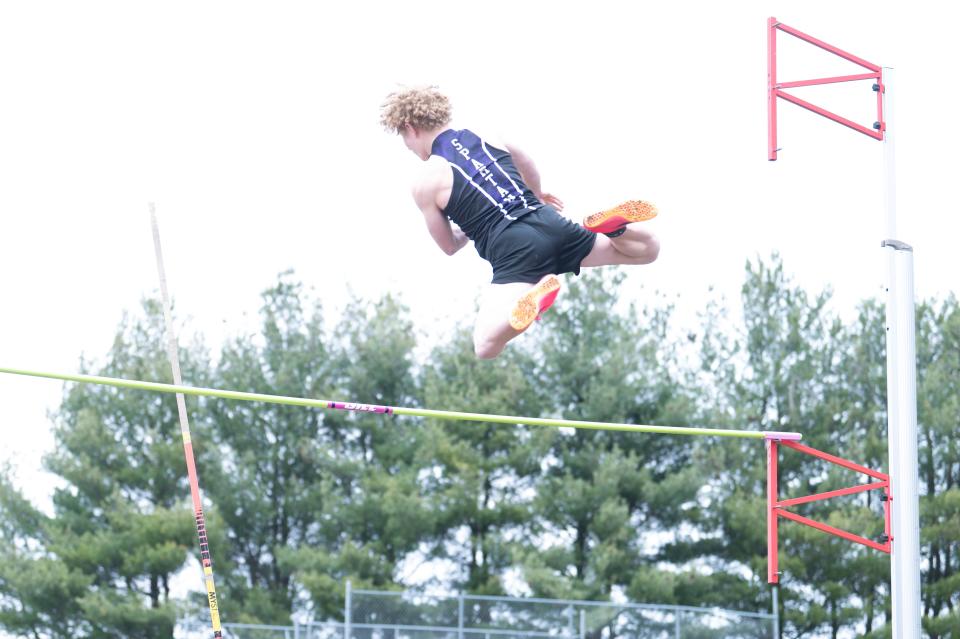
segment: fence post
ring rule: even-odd
[[[675,608],[675,639],[680,639],[681,635],[680,614],[680,610]]]
[[[351,627],[352,592],[351,581],[347,579],[346,583],[345,596],[344,629],[344,639],[350,639],[352,634]]]
[[[585,639],[586,631],[585,609],[580,609],[580,639]]]
[[[464,639],[464,596],[462,592],[458,596],[458,639]]]
[[[573,621],[574,614],[574,610],[573,605],[569,605],[567,609],[568,615],[568,636],[573,639],[575,630],[574,629],[574,619]]]

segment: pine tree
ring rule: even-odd
[[[957,434],[960,423],[960,306],[952,295],[941,304],[925,303],[917,306],[918,408],[921,538],[921,555],[928,559],[922,589],[923,600],[924,630],[934,638],[960,636],[960,446],[957,442]]]
[[[323,483],[327,453],[323,444],[323,417],[320,411],[283,405],[248,402],[210,401],[207,415],[199,429],[203,439],[212,442],[204,451],[202,461],[209,495],[217,505],[224,524],[227,547],[220,552],[232,562],[219,581],[224,608],[233,610],[231,622],[288,624],[297,594],[291,570],[282,560],[284,551],[303,543],[309,529],[319,523],[326,495]],[[236,337],[224,345],[214,377],[216,386],[266,394],[302,397],[326,397],[331,371],[320,305],[306,311],[301,300],[302,286],[285,273],[276,285],[263,292],[261,333]]]
[[[687,438],[601,431],[560,432],[553,440],[544,465],[544,476],[538,485],[531,539],[523,556],[524,576],[535,594],[549,597],[607,599],[617,587],[633,598],[673,597],[672,588],[662,586],[669,579],[656,568],[656,552],[645,543],[652,533],[669,533],[682,523],[682,510],[692,504],[701,485],[694,463],[698,444]],[[689,425],[694,402],[679,382],[680,361],[669,332],[670,308],[665,306],[644,309],[618,306],[615,293],[622,284],[623,274],[594,271],[583,275],[568,287],[536,345],[541,362],[535,377],[551,413],[567,419],[642,424]]]
[[[226,582],[224,599],[239,601],[244,621],[287,623],[292,613],[306,606],[319,618],[338,618],[343,608],[343,581],[349,577],[357,586],[392,586],[396,566],[421,539],[426,510],[420,508],[413,457],[418,451],[414,422],[389,416],[331,412],[276,405],[244,404],[212,404],[208,428],[219,445],[213,493],[227,523],[230,550],[238,565]],[[285,273],[278,284],[264,293],[262,336],[237,338],[225,347],[217,375],[220,385],[266,393],[385,404],[409,404],[415,394],[412,372],[413,334],[403,306],[388,296],[375,303],[353,299],[332,333],[326,330],[321,307],[315,303],[309,311],[302,285]]]
[[[6,566],[20,606],[33,608],[32,617],[14,618],[12,623],[29,623],[34,636],[61,635],[56,619],[76,637],[170,637],[176,621],[178,604],[171,596],[170,581],[186,564],[196,544],[176,407],[172,397],[161,397],[140,392],[81,384],[68,387],[56,419],[54,433],[56,449],[45,458],[46,467],[61,478],[61,486],[54,491],[52,518],[33,512],[8,491],[9,503],[20,503],[20,543],[14,530]],[[105,376],[170,382],[171,374],[164,347],[164,328],[159,303],[146,301],[143,319],[127,318],[122,325],[105,365],[95,372]],[[192,377],[206,365],[202,351],[194,348],[181,353],[186,375]],[[54,579],[63,580],[61,585],[52,589]]]
[[[542,455],[554,433],[530,426],[428,420],[426,444],[430,463],[422,475],[437,519],[431,541],[433,556],[454,562],[460,568],[453,585],[474,594],[504,594],[504,574],[511,565],[511,546],[529,519],[533,481],[540,471]],[[435,348],[423,373],[424,397],[427,405],[453,411],[509,415],[534,416],[541,414],[542,406],[529,374],[532,362],[522,348],[509,348],[495,360],[480,360],[475,357],[469,329],[462,326],[453,341]]]

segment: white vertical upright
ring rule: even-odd
[[[883,102],[886,127],[884,139],[884,186],[886,210],[886,238],[881,245],[886,253],[887,267],[886,334],[887,368],[889,471],[893,498],[891,512],[892,526],[891,583],[893,639],[918,639],[920,635],[920,606],[918,460],[918,443],[916,412],[916,332],[914,311],[913,252],[910,246],[896,239],[896,196],[892,86],[894,71],[884,67],[882,82],[884,86]]]
[[[895,131],[891,125],[894,118],[894,102],[891,92],[891,88],[894,84],[894,70],[889,67],[883,67],[881,80],[883,93],[883,118],[885,125],[883,140],[883,184],[885,211],[886,210],[884,234],[885,239],[897,239],[896,216]]]
[[[779,613],[778,596],[779,586],[774,586],[772,590],[772,606],[773,618],[772,622],[773,626],[773,639],[779,639],[780,635]]]

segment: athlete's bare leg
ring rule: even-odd
[[[554,275],[548,274],[534,284],[523,283],[491,284],[483,295],[475,325],[474,334],[475,355],[482,359],[490,359],[500,354],[508,342],[526,330],[544,310],[552,304],[560,289],[560,280]]]
[[[508,342],[522,333],[512,327],[509,322],[511,309],[518,299],[534,285],[520,282],[503,284],[490,284],[482,295],[473,333],[475,353],[478,358],[491,359],[500,354]]]
[[[581,267],[588,267],[623,264],[648,264],[656,260],[660,249],[660,244],[656,235],[650,231],[635,224],[627,225],[623,234],[615,238],[610,238],[605,235],[598,234],[593,249],[581,262]]]

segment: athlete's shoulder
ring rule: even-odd
[[[426,197],[443,187],[446,182],[450,180],[450,168],[448,162],[442,158],[437,156],[431,156],[414,176],[412,188],[415,198],[420,197]]]
[[[418,179],[422,180],[427,179],[432,179],[441,174],[449,173],[449,164],[447,160],[437,155],[433,155],[428,158],[418,173]]]

